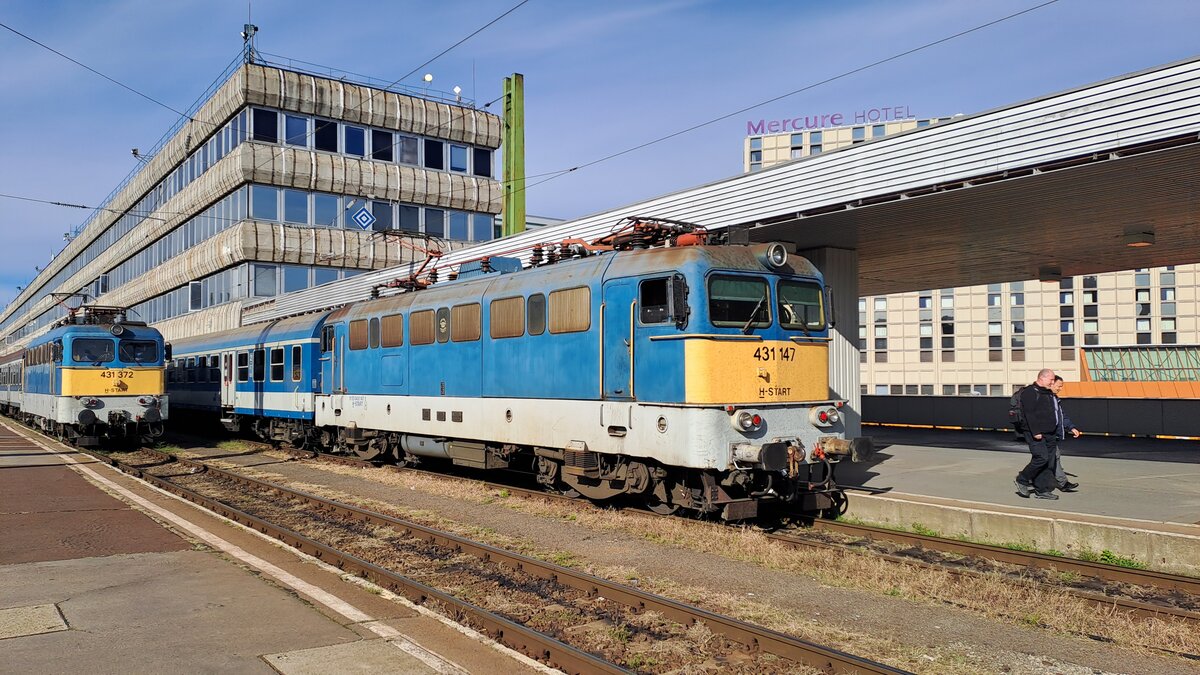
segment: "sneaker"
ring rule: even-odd
[[[1060,497],[1052,492],[1037,492],[1033,494],[1033,497],[1039,499],[1056,500]]]
[[[1074,492],[1078,491],[1079,484],[1068,481],[1059,488],[1062,492]]]
[[[1028,498],[1033,490],[1031,486],[1023,484],[1019,480],[1015,480],[1014,484],[1016,488],[1016,494],[1021,497]]]

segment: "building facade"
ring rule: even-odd
[[[857,302],[862,395],[933,396],[1008,396],[1015,388],[1031,382],[1040,368],[1052,368],[1068,382],[1067,394],[1113,395],[1108,390],[1077,385],[1082,380],[1093,380],[1089,372],[1112,371],[1104,365],[1123,358],[1161,363],[1162,378],[1194,379],[1196,375],[1171,371],[1171,362],[1194,352],[1171,346],[1197,343],[1200,336],[1200,265],[1188,265],[1052,279],[931,290],[861,298]],[[879,137],[946,121],[952,118],[929,118],[746,137],[743,150],[744,170],[753,171]]]
[[[501,142],[501,119],[456,100],[367,85],[254,63],[235,66],[178,127],[169,132],[142,167],[119,186],[54,259],[0,314],[0,330],[11,352],[66,313],[53,294],[86,294],[92,303],[132,308],[132,317],[157,325],[167,338],[238,326],[244,304],[424,257],[419,248],[427,236],[450,248],[493,238],[503,190],[495,176],[493,157]]]

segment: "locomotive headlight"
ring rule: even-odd
[[[735,430],[742,432],[752,432],[758,430],[763,425],[763,420],[761,416],[747,411],[741,411],[731,416],[730,420]]]
[[[828,427],[838,423],[840,420],[840,414],[836,407],[830,406],[821,406],[811,409],[809,415],[811,425],[822,427]]]
[[[93,408],[99,406],[101,402],[100,399],[93,397],[82,397],[79,402],[86,408]]]
[[[786,248],[781,243],[773,243],[766,249],[766,255],[767,263],[771,266],[777,268],[783,267],[787,263],[788,255]]]
[[[157,407],[159,403],[159,399],[154,396],[143,396],[137,398],[137,404],[147,407]]]

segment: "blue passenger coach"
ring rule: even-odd
[[[173,357],[167,369],[167,386],[173,394],[173,403],[177,409],[219,414],[226,427],[235,431],[244,427],[267,439],[303,445],[311,434],[319,373],[317,341],[325,315],[317,314],[172,341]]]

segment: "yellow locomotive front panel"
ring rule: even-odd
[[[164,392],[164,371],[163,367],[71,368],[64,367],[61,371],[61,392],[63,396],[133,396],[148,395],[161,396]]]
[[[725,336],[686,340],[684,355],[686,366],[685,401],[694,404],[765,404],[822,401],[829,400],[828,367],[828,344],[824,342],[809,342],[730,339]]]

